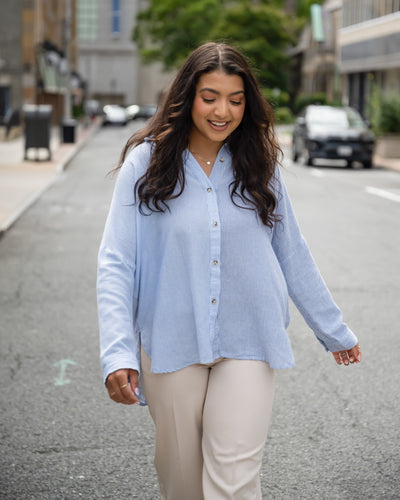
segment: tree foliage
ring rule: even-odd
[[[310,8],[312,4],[322,4],[324,0],[297,0],[296,5],[296,15],[300,18],[301,18],[305,21],[307,21],[310,17]]]
[[[178,67],[191,51],[201,43],[209,38],[209,32],[214,23],[222,14],[223,2],[218,0],[164,0],[150,0],[147,8],[139,12],[136,27],[132,38],[138,43],[141,55],[145,62],[162,61],[166,70]]]
[[[283,11],[268,3],[261,3],[255,4],[249,0],[239,2],[227,9],[210,34],[213,39],[223,38],[241,49],[251,61],[261,85],[284,89],[286,85],[286,71],[288,60],[286,49],[293,41],[293,36],[292,22]]]
[[[297,33],[309,15],[309,6],[315,0],[297,0],[295,4],[298,16],[290,16],[284,11],[287,0],[148,0],[147,7],[139,12],[137,25],[134,31],[133,38],[138,44],[142,58],[146,62],[161,61],[166,69],[178,68],[189,53],[203,42],[210,40],[222,40],[240,48],[251,61],[258,75],[261,85],[286,89],[286,78],[288,59],[286,54],[288,46],[294,43]]]

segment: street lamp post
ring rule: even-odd
[[[71,112],[71,105],[72,101],[70,84],[71,80],[70,57],[71,18],[71,0],[64,0],[64,11],[65,11],[63,31],[64,39],[64,51],[66,64],[65,75],[64,111],[64,114],[61,129],[62,127],[62,141],[65,143],[71,143],[75,142],[75,130],[76,122],[72,119]]]
[[[64,28],[64,53],[66,61],[65,82],[64,114],[64,119],[67,120],[71,119],[71,105],[70,82],[70,58],[69,43],[71,31],[70,27],[71,19],[71,7],[70,0],[64,0],[65,7]]]

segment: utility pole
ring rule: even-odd
[[[67,143],[75,143],[75,132],[76,122],[72,119],[71,112],[71,105],[72,101],[70,84],[71,80],[70,55],[71,22],[71,0],[64,0],[64,53],[66,62],[65,81],[64,108],[64,117],[61,125],[62,133],[62,142]]]
[[[65,84],[64,107],[64,120],[71,120],[71,95],[70,82],[71,78],[70,61],[70,52],[69,48],[71,33],[71,0],[64,0],[65,9],[64,24],[64,53],[66,61]]]

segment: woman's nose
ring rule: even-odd
[[[219,100],[217,103],[215,111],[215,115],[219,117],[219,118],[223,118],[226,117],[228,108],[227,103],[225,100]]]

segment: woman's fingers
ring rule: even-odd
[[[361,349],[358,343],[354,348],[350,349],[348,352],[350,363],[357,363],[361,362]]]
[[[356,364],[361,362],[361,349],[358,343],[356,346],[348,350],[337,351],[332,353],[336,362],[340,365],[343,364],[346,366],[350,364],[356,363]]]
[[[139,404],[138,397],[139,392],[138,389],[138,373],[136,370],[126,369],[121,369],[109,375],[106,382],[106,386],[109,393],[110,398],[116,402],[124,404]]]

